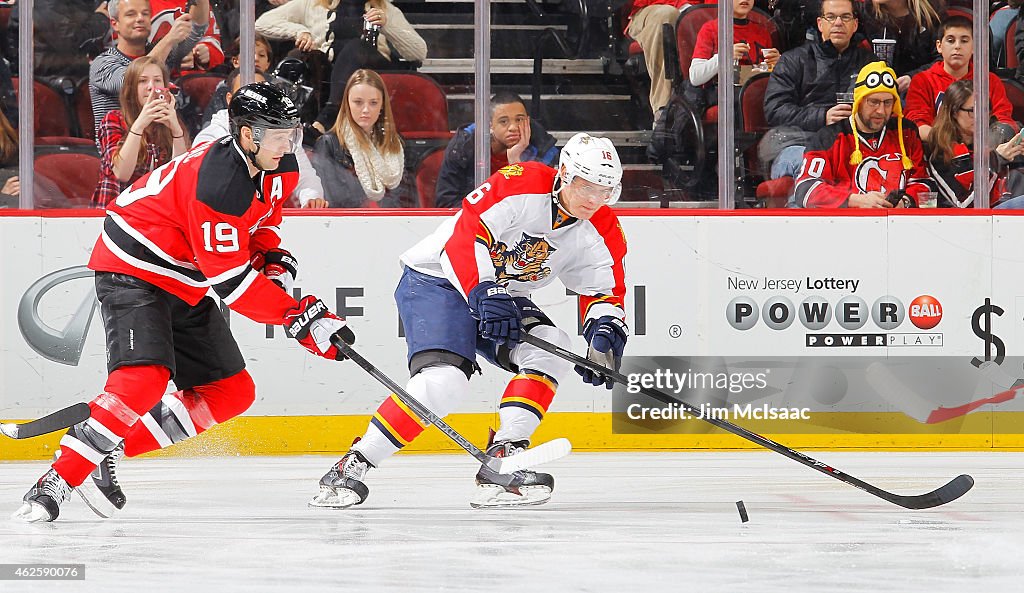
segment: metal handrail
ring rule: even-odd
[[[585,0],[577,0],[580,10],[580,34],[575,48],[571,49],[561,32],[551,27],[545,28],[538,37],[535,47],[531,91],[532,95],[531,104],[531,112],[535,118],[540,112],[540,102],[545,44],[547,40],[553,40],[564,58],[574,60],[582,54],[589,36],[589,11]],[[527,5],[531,8],[535,15],[542,18],[544,14],[536,0],[526,0]]]

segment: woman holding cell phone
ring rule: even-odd
[[[176,113],[174,97],[167,87],[169,75],[167,67],[160,61],[145,55],[133,61],[126,71],[120,97],[120,109],[109,112],[101,122],[96,135],[101,158],[100,180],[91,200],[94,207],[104,208],[132,183],[144,175],[186,151],[191,143]]]
[[[975,127],[975,97],[972,80],[960,80],[950,85],[936,114],[927,151],[928,169],[938,191],[937,206],[967,208],[973,205],[975,183],[974,179],[973,142]],[[1019,170],[1008,168],[1010,162],[1024,155],[1024,130],[991,151],[989,179],[990,201],[994,208],[1024,208],[1024,175]]]

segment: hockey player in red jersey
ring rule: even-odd
[[[620,196],[622,169],[615,149],[610,140],[577,133],[561,151],[558,171],[535,161],[504,166],[464,199],[461,211],[400,257],[405,271],[394,293],[408,344],[409,393],[437,415],[446,416],[468,397],[477,353],[499,367],[513,373],[499,404],[500,429],[493,434],[486,453],[498,457],[511,456],[525,449],[551,403],[560,382],[570,373],[569,362],[518,340],[523,331],[567,348],[570,340],[530,299],[531,293],[557,279],[578,294],[581,319],[592,359],[619,364],[627,337],[623,304],[625,293],[623,261],[626,251],[625,237],[610,204]],[[309,504],[316,507],[343,508],[362,503],[368,495],[364,474],[413,440],[426,428],[422,421],[393,395],[380,404],[363,437],[320,480],[320,492]],[[551,475],[527,470],[517,471],[506,486],[490,469],[482,466],[476,477],[478,492],[470,504],[476,508],[542,504],[549,499],[555,483]],[[611,386],[611,381],[578,366],[577,370],[589,384]]]
[[[110,205],[88,267],[96,271],[96,289],[105,330],[109,374],[103,392],[90,403],[91,418],[71,428],[61,439],[59,457],[30,490],[13,518],[30,522],[55,520],[61,505],[76,488],[93,510],[104,517],[126,502],[112,470],[120,453],[133,456],[177,443],[244,412],[255,399],[255,388],[238,347],[215,301],[206,294],[211,287],[229,308],[259,323],[284,324],[286,332],[312,353],[334,360],[342,358],[329,339],[335,332],[351,343],[353,332],[318,299],[310,295],[297,302],[290,293],[297,266],[295,258],[281,247],[278,234],[282,205],[297,184],[298,168],[294,150],[302,150],[298,109],[281,91],[263,82],[240,88],[230,106],[231,135],[196,147],[138,180]],[[165,396],[167,382],[172,379],[179,390]]]
[[[796,206],[808,208],[879,208],[916,206],[918,193],[929,191],[922,145],[915,125],[903,117],[894,72],[883,62],[873,62],[860,69],[854,88],[853,114],[848,118],[825,127],[816,134],[808,144],[794,190]]]

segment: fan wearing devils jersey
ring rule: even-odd
[[[808,208],[835,207],[879,208],[916,206],[918,193],[929,191],[921,141],[913,123],[903,118],[894,72],[883,62],[875,62],[862,67],[854,88],[853,116],[824,128],[809,143],[795,187],[794,198],[797,206]]]
[[[206,293],[212,287],[225,305],[257,322],[283,324],[287,333],[314,354],[336,360],[343,358],[329,340],[335,333],[351,344],[355,335],[314,296],[295,301],[290,291],[297,268],[296,258],[280,247],[281,206],[298,182],[298,167],[294,152],[301,149],[301,131],[297,108],[281,91],[263,82],[239,88],[230,106],[231,136],[198,146],[138,180],[110,206],[88,267],[96,271],[96,288],[105,330],[109,376],[103,392],[90,403],[91,418],[72,427],[60,442],[60,456],[28,492],[14,518],[30,522],[55,520],[61,505],[75,488],[95,512],[104,517],[124,506],[125,497],[116,480],[116,460],[123,454],[133,456],[177,443],[244,412],[255,400],[255,387],[219,307]],[[163,395],[171,378],[179,391]]]
[[[579,295],[580,315],[591,358],[616,369],[627,339],[623,302],[625,295],[624,268],[625,236],[609,204],[620,196],[622,169],[615,148],[607,139],[577,133],[560,152],[558,171],[535,161],[505,166],[464,199],[461,211],[400,257],[405,271],[394,294],[408,344],[409,393],[438,416],[446,416],[468,397],[477,353],[498,367],[513,373],[499,404],[500,429],[493,435],[487,453],[501,458],[524,451],[552,402],[559,384],[571,370],[565,360],[519,340],[522,331],[567,348],[570,340],[530,298],[534,291],[558,280]],[[376,466],[420,435],[426,425],[394,395],[381,403],[361,440],[320,480],[320,492],[309,505],[342,509],[363,502],[369,494],[363,479],[368,469]],[[502,477],[483,466],[477,474],[478,495],[469,503],[476,508],[543,504],[550,498],[555,480],[548,474],[524,470]],[[593,385],[607,384],[606,378],[579,367],[576,371]]]
[[[223,63],[225,58],[221,42],[221,35],[212,9],[209,14],[209,24],[206,33],[192,51],[191,59],[187,57],[182,61],[181,70],[210,70]],[[150,0],[152,16],[152,26],[149,39],[149,44],[155,44],[172,28],[176,20],[185,13],[185,8],[188,3],[182,0]]]

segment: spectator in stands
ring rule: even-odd
[[[58,79],[67,78],[74,89],[88,78],[90,58],[99,54],[105,47],[104,41],[110,29],[104,12],[97,8],[97,0],[35,0],[33,14],[33,37],[34,65],[33,74],[37,79],[60,89]],[[14,4],[8,27],[8,40],[7,54],[17,69],[20,4]]]
[[[291,0],[264,13],[255,21],[256,32],[270,39],[293,41],[296,48],[304,52],[319,50],[325,53],[330,52],[330,45],[327,40],[328,20],[332,0]]]
[[[907,92],[912,76],[928,68],[939,58],[935,45],[940,21],[939,13],[929,0],[867,0],[860,31],[871,44],[873,49],[880,59],[886,60],[898,76],[898,85],[901,95]],[[895,44],[888,44],[892,52],[891,58],[887,59],[877,40],[894,40]]]
[[[334,63],[331,75],[331,90],[329,100],[316,119],[314,126],[321,134],[336,121],[346,84],[354,70],[368,68],[376,71],[407,70],[410,62],[421,62],[427,57],[427,47],[425,42],[406,19],[403,13],[388,0],[369,0],[364,4],[350,0],[337,2],[329,17],[333,17],[327,36],[330,47],[327,57]],[[376,34],[365,34],[364,24],[380,28]]]
[[[6,115],[7,109],[3,109],[0,113],[0,207],[17,207],[20,190],[20,185],[18,177],[18,137],[17,132],[11,124]]]
[[[189,13],[178,18],[168,32],[147,53],[147,42],[152,28],[150,0],[110,0],[106,6],[112,27],[117,36],[117,44],[100,54],[91,64],[89,75],[89,88],[95,125],[97,130],[103,117],[109,112],[119,108],[121,91],[126,69],[133,60],[144,55],[155,58],[167,65],[169,70],[180,64],[182,58],[190,54],[207,30],[209,14],[209,0],[197,0]]]
[[[256,71],[261,71],[264,81],[273,63],[273,52],[269,42],[265,37],[257,33],[254,39],[254,63]],[[226,97],[229,87],[227,81],[222,81],[217,85],[204,113],[202,119],[202,127],[208,126],[213,115],[227,107]],[[240,39],[235,39],[225,54],[232,67],[232,70],[238,69],[242,66],[239,59]]]
[[[808,145],[795,189],[795,205],[807,208],[870,208],[913,207],[918,203],[918,194],[929,190],[922,146],[913,123],[903,118],[895,73],[883,62],[879,61],[864,66],[858,75],[854,89],[853,116],[827,126],[818,132]]]
[[[195,46],[190,53],[185,55],[179,65],[171,65],[172,76],[179,71],[183,73],[190,71],[205,71],[215,68],[224,62],[225,58],[221,43],[221,35],[211,9],[208,13],[208,26],[205,34]],[[152,13],[152,24],[149,39],[150,45],[157,43],[172,29],[176,20],[184,14],[184,10],[188,3],[184,0],[150,0]]]
[[[862,67],[878,59],[870,50],[852,45],[851,40],[858,27],[858,16],[851,0],[823,0],[817,23],[821,38],[821,42],[811,42],[783,53],[771,74],[765,94],[765,113],[768,123],[774,127],[785,127],[792,131],[786,135],[790,145],[773,147],[769,158],[762,148],[762,159],[769,163],[773,159],[770,178],[777,179],[787,176],[795,179],[803,158],[804,145],[813,134],[825,126],[849,119],[853,112],[850,102],[838,101],[837,93],[853,92],[853,83]]]
[[[323,199],[324,194],[323,187],[319,178],[304,150],[300,150],[295,152],[299,168],[299,182],[293,193],[296,204],[305,207],[323,207],[327,204]],[[230,134],[230,122],[227,108],[230,103],[232,95],[242,86],[242,79],[239,69],[235,69],[228,76],[225,82],[230,90],[226,93],[225,107],[213,115],[210,124],[198,133],[193,142],[193,146],[209,141],[216,140]],[[263,72],[256,70],[255,82],[267,82]]]
[[[555,139],[528,115],[525,104],[517,94],[506,92],[499,92],[490,99],[491,120],[490,125],[490,174],[506,165],[529,161],[537,161],[553,167],[557,165],[559,153]],[[464,198],[476,187],[474,161],[475,123],[461,127],[446,148],[436,184],[436,207],[460,207]]]
[[[385,207],[398,207],[412,204],[409,180],[403,181],[405,171],[404,148],[395,125],[385,84],[379,74],[369,69],[359,69],[351,75],[344,90],[341,110],[332,129],[317,140],[313,158],[314,167],[324,181],[326,205],[331,207],[351,208],[375,204]],[[315,206],[321,207],[325,205],[318,202]]]
[[[674,26],[679,17],[680,10],[687,4],[699,4],[703,1],[667,0],[634,0],[625,33],[643,48],[645,64],[651,81],[649,99],[655,123],[659,120],[660,113],[667,105],[671,96],[672,82],[665,78],[665,73],[662,26],[667,23]]]
[[[928,170],[938,190],[938,207],[972,207],[974,198],[974,167],[973,144],[975,125],[973,81],[969,78],[952,83],[945,91],[945,95],[936,115],[928,152]],[[1009,140],[998,145],[991,153],[989,183],[991,204],[998,208],[1024,208],[1024,174],[1018,169],[1009,169],[1009,163],[1024,154],[1024,143],[1021,136],[1016,135]]]
[[[946,90],[953,82],[964,79],[973,80],[973,34],[971,21],[962,16],[951,16],[943,22],[936,46],[943,59],[914,76],[907,94],[906,117],[917,124],[922,140],[928,142],[938,106],[943,102]],[[989,96],[991,115],[1000,123],[994,131],[999,143],[1008,138],[1017,130],[1012,114],[1012,106],[1007,97],[1004,85],[997,75],[990,72],[989,77]]]
[[[133,61],[126,70],[120,97],[120,108],[107,113],[101,122],[97,133],[101,159],[100,180],[92,199],[92,206],[103,208],[118,197],[121,191],[139,178],[186,151],[189,146],[189,141],[175,109],[175,101],[167,86],[169,72],[163,60],[150,56],[143,56]]]
[[[754,7],[754,0],[733,0],[733,17],[734,39],[732,58],[733,62],[748,66],[765,61],[772,69],[780,57],[780,53],[774,46],[770,32],[762,26],[751,22],[746,18]],[[705,22],[698,33],[688,76],[689,82],[694,85],[704,85],[716,78],[718,69],[718,19]]]

